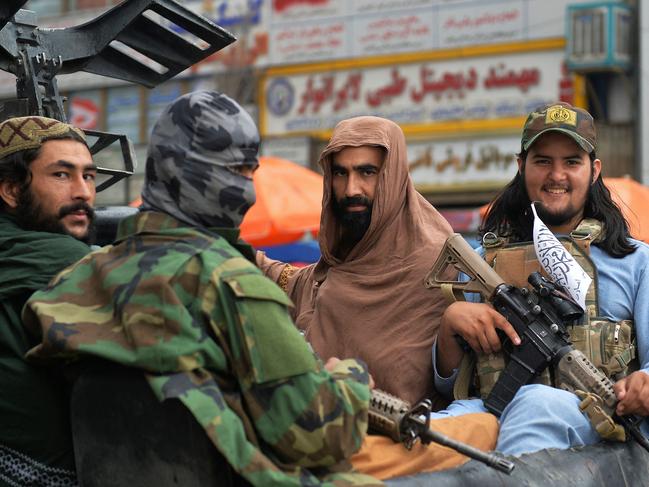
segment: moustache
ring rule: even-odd
[[[339,206],[343,209],[345,209],[351,206],[366,206],[369,210],[372,206],[372,202],[369,198],[361,196],[356,196],[352,197],[346,197],[342,198],[339,202]]]
[[[84,211],[88,217],[89,220],[93,220],[94,216],[94,209],[85,202],[78,202],[72,204],[61,207],[58,216],[60,220],[69,214],[79,211]]]

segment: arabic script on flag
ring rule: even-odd
[[[566,288],[575,301],[585,310],[585,304],[586,294],[592,280],[588,275],[537,215],[534,203],[530,205],[534,215],[533,238],[536,255],[544,270],[552,277],[554,281]]]

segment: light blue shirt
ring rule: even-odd
[[[634,321],[639,362],[643,371],[649,373],[649,245],[631,238],[631,242],[637,246],[636,251],[621,258],[614,258],[595,245],[590,246],[590,256],[597,270],[598,299],[601,316],[616,321],[627,319]],[[447,398],[452,399],[452,390],[457,374],[457,368],[449,378],[442,378],[436,370],[436,341],[433,347],[433,361],[435,386],[438,392]],[[480,300],[478,293],[466,294],[467,301],[476,302]],[[484,258],[484,249],[481,247],[475,250]]]

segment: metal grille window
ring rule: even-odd
[[[604,59],[607,54],[607,32],[606,28],[607,8],[592,8],[573,11],[571,16],[572,34],[571,40],[572,44],[571,55],[577,59]]]
[[[615,9],[616,36],[615,53],[616,58],[623,59],[630,59],[631,47],[632,16],[628,10]]]

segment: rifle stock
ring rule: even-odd
[[[480,293],[485,300],[490,300],[498,287],[504,284],[503,280],[469,245],[460,234],[454,234],[447,239],[442,251],[425,279],[425,284],[427,288],[446,286],[456,291]],[[450,281],[440,278],[449,265],[469,276],[469,281]]]

